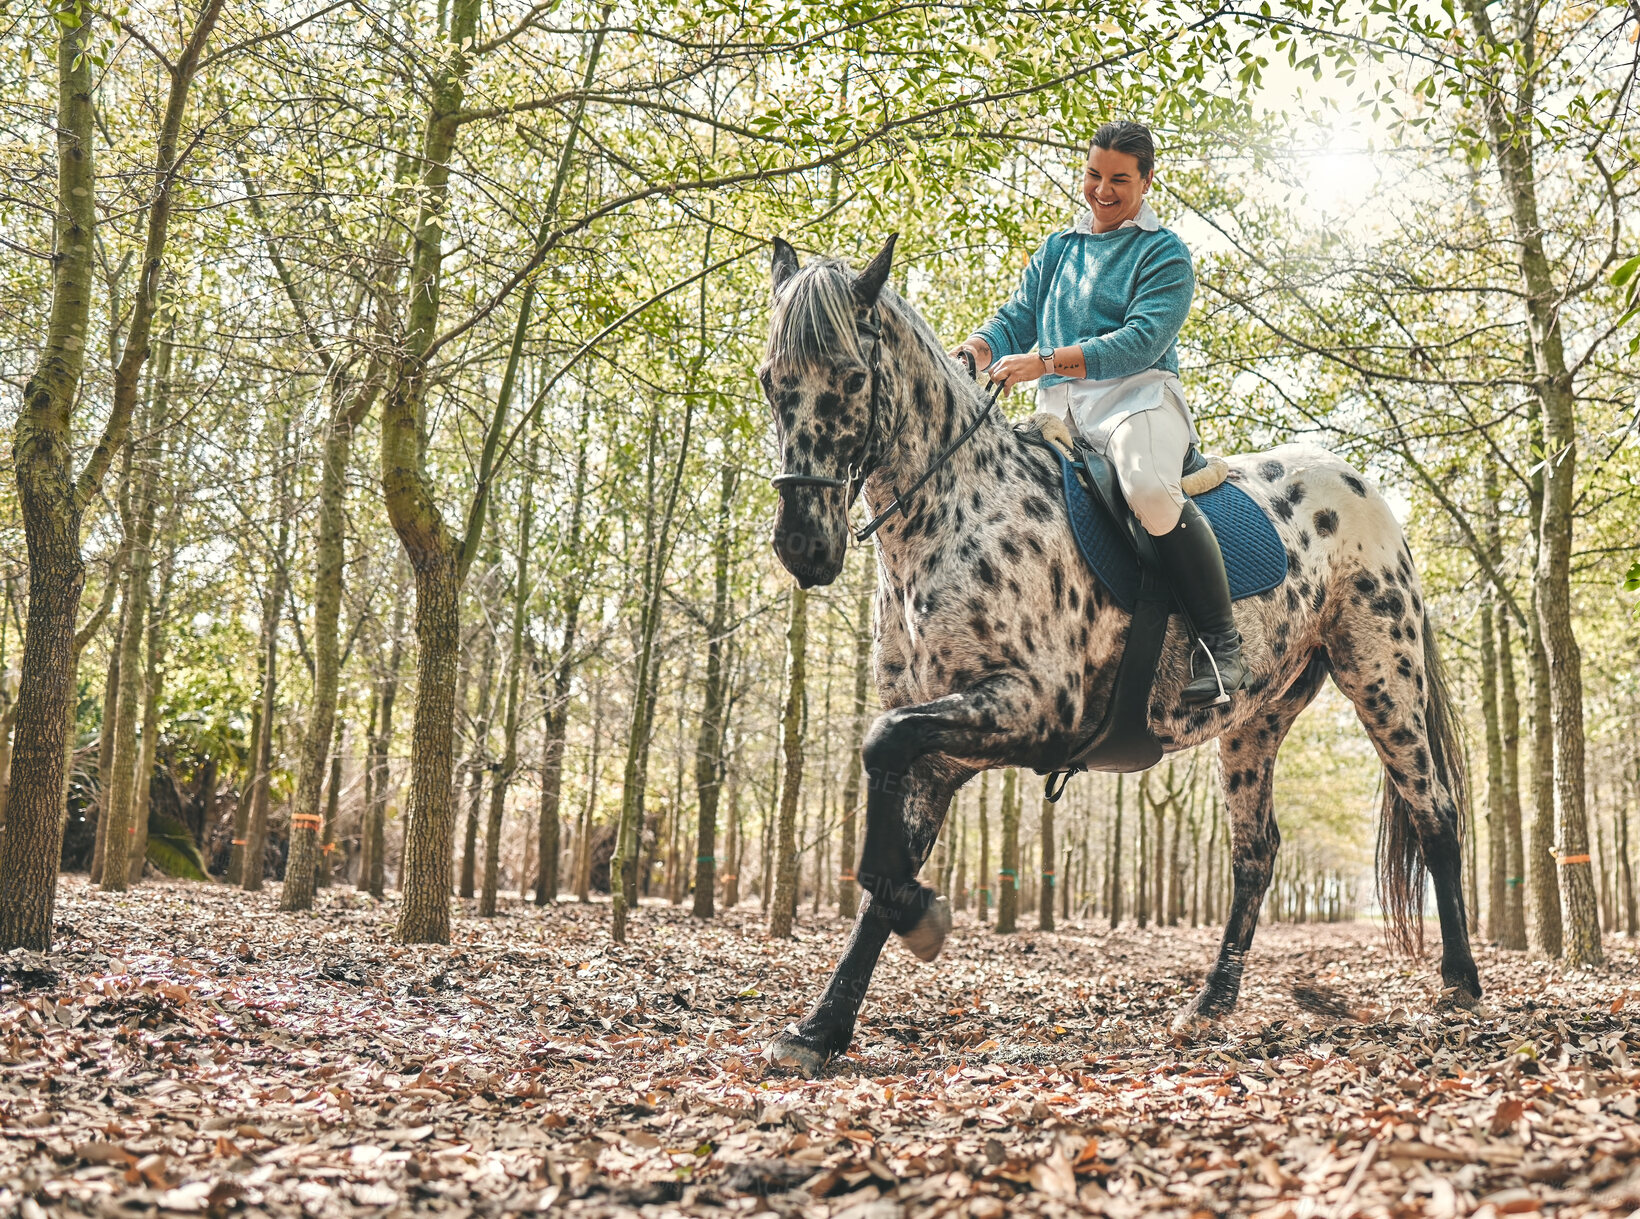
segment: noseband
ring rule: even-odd
[[[871,388],[866,436],[856,460],[848,464],[846,476],[842,478],[781,472],[769,480],[778,491],[793,487],[812,487],[826,489],[847,489],[847,504],[851,506],[875,463],[868,462],[877,427],[880,384],[879,366],[882,344],[880,324],[875,306],[866,320],[858,325],[859,333],[872,339],[872,349],[868,364]],[[976,432],[998,399],[1003,383],[996,382],[981,409],[963,431],[930,465],[905,493],[895,492],[891,504],[860,529],[851,531],[857,543],[868,541],[893,514],[904,512],[904,503],[910,500]],[[967,366],[971,378],[977,378],[977,368],[973,355],[965,349],[958,353]]]

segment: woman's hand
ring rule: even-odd
[[[1025,353],[1003,357],[990,368],[991,383],[1002,383],[1005,394],[1010,394],[1015,386],[1036,381],[1045,374],[1044,362],[1037,353]]]
[[[983,372],[990,366],[992,359],[992,352],[986,341],[977,336],[972,336],[950,351],[952,358],[961,361],[961,353],[965,351],[971,355],[975,362],[976,373]]]

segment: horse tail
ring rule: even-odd
[[[1423,916],[1425,885],[1425,860],[1412,808],[1385,774],[1377,848],[1379,900],[1387,918],[1390,943],[1408,955],[1420,955],[1423,948]],[[1461,848],[1469,797],[1469,782],[1461,723],[1426,611],[1423,617],[1423,652],[1425,683],[1424,719],[1432,774],[1450,798],[1450,811]],[[1449,810],[1436,807],[1437,817]]]

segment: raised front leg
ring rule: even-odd
[[[867,735],[862,751],[868,786],[865,833],[858,873],[860,883],[872,896],[871,910],[923,960],[931,960],[938,954],[950,925],[949,907],[915,877],[934,842],[952,792],[983,765],[1029,765],[1042,744],[1020,726],[1036,719],[1023,713],[1022,682],[1005,678],[933,701],[890,710],[878,718]]]

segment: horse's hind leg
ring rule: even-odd
[[[1361,605],[1340,624],[1337,643],[1329,642],[1336,682],[1352,702],[1387,770],[1380,847],[1380,887],[1395,938],[1409,950],[1421,943],[1423,872],[1426,867],[1434,886],[1443,944],[1441,971],[1445,1002],[1471,1009],[1479,1004],[1481,989],[1469,942],[1461,878],[1462,860],[1459,803],[1466,780],[1450,700],[1408,562],[1399,583],[1394,570],[1384,572],[1384,583],[1365,588],[1371,577],[1360,579]]]
[[[1272,789],[1276,755],[1293,722],[1313,698],[1326,672],[1325,659],[1317,654],[1297,679],[1275,700],[1231,734],[1219,739],[1219,777],[1227,802],[1231,836],[1233,891],[1230,909],[1219,952],[1200,992],[1173,1022],[1174,1033],[1191,1037],[1211,1030],[1214,1021],[1235,1009],[1243,966],[1253,940],[1261,904],[1269,884],[1280,839],[1273,808]]]
[[[853,1039],[856,1019],[878,959],[892,928],[873,905],[877,899],[867,890],[842,957],[822,993],[801,1021],[776,1037],[767,1050],[772,1062],[792,1066],[812,1077],[830,1057],[846,1050]],[[906,843],[910,857],[920,866],[931,851],[952,796],[969,772],[957,773],[927,757],[912,767],[904,782]]]

